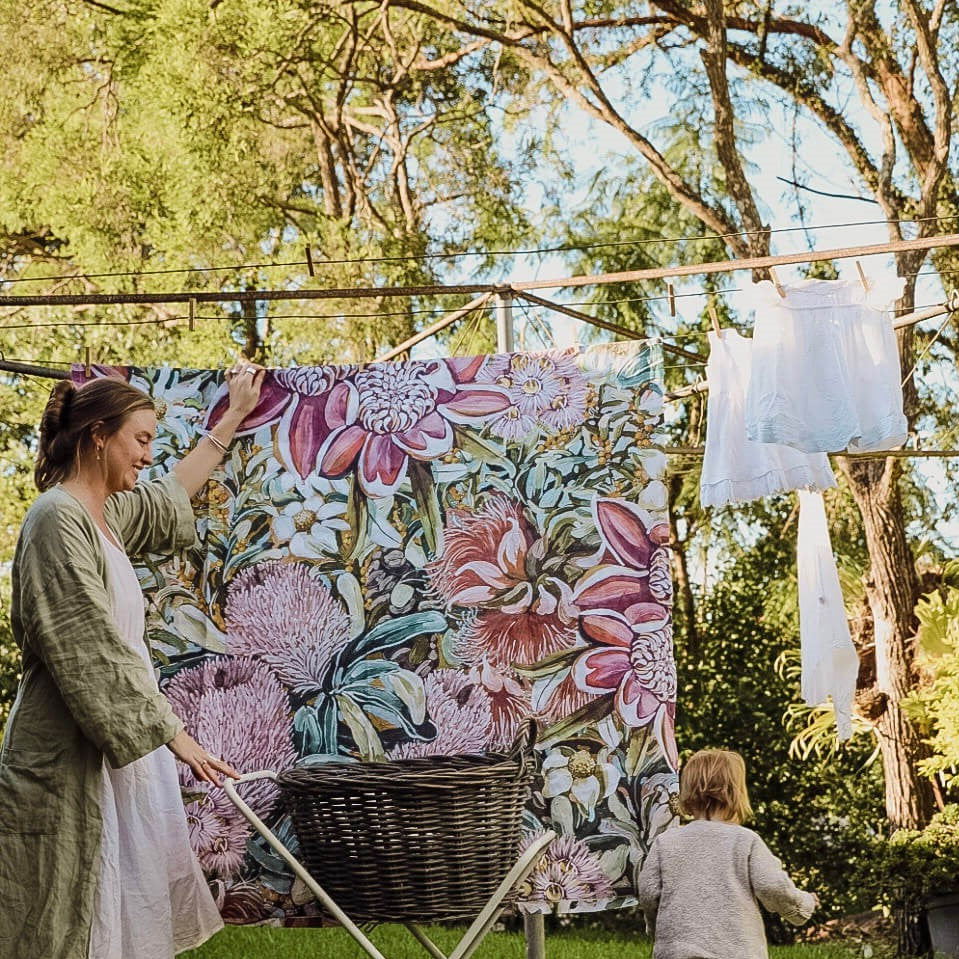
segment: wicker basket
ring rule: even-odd
[[[309,872],[354,921],[403,922],[474,918],[480,911],[519,856],[522,814],[534,772],[535,723],[526,723],[509,754],[440,757],[308,767],[286,771],[277,780],[298,836],[301,860]]]

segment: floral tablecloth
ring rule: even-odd
[[[670,823],[676,786],[675,693],[664,451],[657,444],[662,405],[660,350],[647,342],[584,349],[353,366],[304,367],[268,370],[261,397],[198,509],[199,548],[168,561],[145,561],[138,570],[148,602],[148,637],[160,665],[162,688],[195,737],[243,771],[355,758],[376,759],[497,751],[509,745],[523,716],[538,715],[543,777],[525,812],[529,837],[550,826],[560,834],[523,891],[527,909],[594,910],[629,904],[634,876],[655,834]],[[181,780],[193,844],[227,921],[309,922],[316,910],[307,893],[219,790],[209,791],[181,766]],[[222,371],[95,367],[94,375],[120,375],[152,394],[159,410],[153,473],[164,473],[221,416],[227,401]],[[296,854],[296,841],[270,782],[241,786],[245,799]]]

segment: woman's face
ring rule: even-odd
[[[157,422],[155,413],[147,408],[134,411],[128,416],[119,430],[105,440],[101,453],[101,458],[105,472],[106,484],[110,493],[132,489],[142,470],[153,462],[151,445],[156,433]]]

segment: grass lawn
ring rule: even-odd
[[[364,959],[366,954],[345,931],[339,928],[314,929],[229,926],[200,949],[181,954],[182,959]],[[547,933],[546,946],[547,959],[588,959],[625,956],[629,959],[650,959],[652,946],[644,937],[621,932],[573,928]],[[368,936],[387,959],[429,959],[428,955],[404,927],[392,926],[377,926]],[[495,932],[488,935],[475,954],[476,959],[525,959],[525,941],[522,933]],[[770,959],[848,959],[861,954],[837,945],[805,945],[770,948]],[[447,955],[460,938],[461,930],[439,927],[426,927],[427,934]]]

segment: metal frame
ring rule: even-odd
[[[514,886],[529,875],[556,835],[553,831],[549,831],[537,838],[514,864],[476,918],[448,956],[434,944],[420,927],[412,923],[404,923],[411,933],[434,959],[469,959],[505,908],[503,901]],[[235,781],[229,778],[224,779],[224,788],[229,798],[247,820],[287,864],[323,906],[350,934],[372,959],[386,959],[372,942],[316,881],[306,869],[237,793],[235,783],[266,779],[277,780],[277,773],[267,770],[243,774]]]

